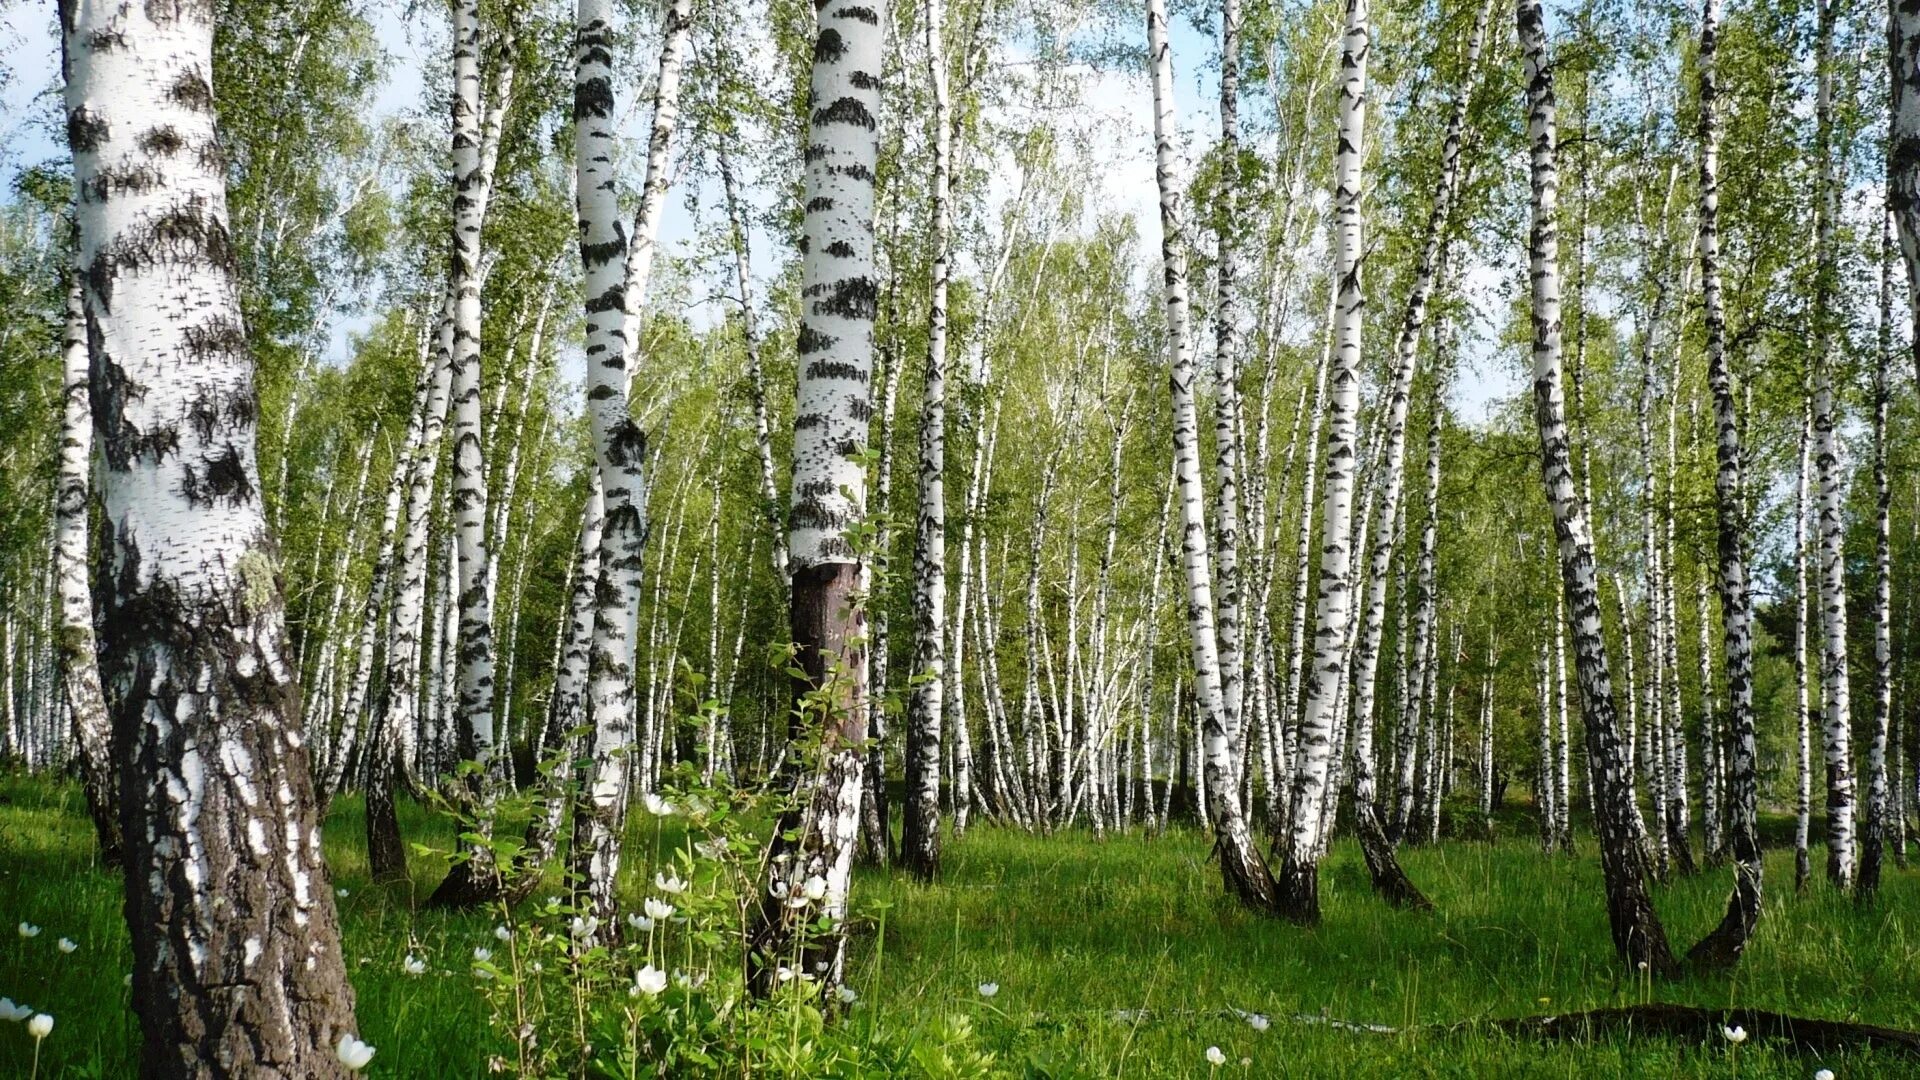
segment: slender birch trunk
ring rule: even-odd
[[[1869,900],[1879,888],[1887,836],[1891,833],[1888,776],[1888,739],[1892,709],[1891,496],[1887,468],[1888,375],[1892,338],[1891,216],[1882,211],[1883,241],[1880,262],[1880,338],[1875,357],[1872,386],[1872,469],[1875,493],[1874,709],[1868,747],[1867,810],[1862,836],[1857,896]]]
[[[1837,317],[1839,197],[1833,114],[1835,67],[1833,44],[1837,0],[1822,0],[1819,11],[1816,118],[1820,166],[1815,245],[1818,264],[1814,353],[1814,452],[1818,486],[1818,595],[1822,631],[1821,676],[1823,690],[1828,862],[1828,879],[1843,891],[1853,888],[1856,873],[1855,778],[1852,758],[1849,653],[1846,629],[1845,532],[1846,481],[1841,463],[1834,372],[1837,362],[1834,334]]]
[[[149,1076],[345,1077],[333,1046],[356,1027],[315,807],[297,681],[287,641],[277,552],[263,516],[256,448],[257,390],[240,309],[212,96],[214,12],[208,5],[129,5],[63,0],[67,129],[75,167],[78,233],[101,465],[102,680],[112,688],[127,919],[134,957],[130,997],[142,1031],[142,1073]]]
[[[1719,111],[1717,52],[1722,0],[1704,0],[1700,46],[1700,122],[1699,246],[1709,384],[1712,393],[1716,434],[1716,540],[1727,690],[1729,839],[1735,866],[1735,885],[1720,925],[1689,951],[1688,964],[1696,970],[1726,970],[1736,964],[1755,928],[1761,910],[1763,867],[1757,828],[1757,754],[1753,700],[1752,614],[1745,559],[1747,522],[1742,493],[1745,485],[1743,451],[1725,338],[1725,319],[1719,260],[1718,201],[1718,151],[1722,128]],[[1709,679],[1702,689],[1710,701],[1713,692]],[[1703,609],[1703,667],[1709,666],[1704,654],[1705,614]],[[1800,849],[1804,859],[1804,825]]]
[[[97,841],[101,866],[120,867],[123,849],[119,828],[112,729],[96,654],[92,596],[89,585],[89,489],[92,466],[93,431],[89,395],[89,356],[84,287],[79,271],[70,274],[62,342],[62,426],[56,485],[53,559],[58,603],[58,655],[60,675],[78,770]]]
[[[1218,590],[1216,630],[1222,708],[1234,769],[1231,797],[1239,802],[1239,778],[1245,747],[1243,712],[1245,694],[1242,577],[1240,566],[1241,530],[1241,404],[1239,382],[1239,332],[1236,293],[1240,269],[1236,233],[1242,222],[1238,104],[1241,17],[1239,0],[1222,0],[1220,74],[1220,187],[1223,213],[1217,214],[1214,374],[1215,390],[1213,401],[1215,473],[1213,532],[1214,580]]]
[[[1167,314],[1167,347],[1170,359],[1175,461],[1180,494],[1181,546],[1186,584],[1189,632],[1194,669],[1193,687],[1199,721],[1204,733],[1205,774],[1217,854],[1227,890],[1244,904],[1259,911],[1274,911],[1277,899],[1273,878],[1255,847],[1237,797],[1237,764],[1221,691],[1209,553],[1197,439],[1197,412],[1193,391],[1195,376],[1189,337],[1189,311],[1183,192],[1175,170],[1174,140],[1176,136],[1172,67],[1164,0],[1147,0],[1147,35],[1155,111],[1154,134],[1164,276],[1163,298]]]
[[[755,996],[768,996],[777,985],[777,968],[800,948],[805,969],[830,990],[843,980],[846,906],[862,790],[861,744],[866,740],[864,620],[855,596],[861,578],[860,558],[845,533],[865,515],[865,474],[857,455],[865,443],[877,294],[873,209],[884,23],[879,4],[820,9],[811,78],[811,102],[805,181],[805,249],[789,546],[793,581],[791,631],[803,677],[796,680],[802,723],[813,730],[793,732],[807,741],[796,749],[794,806],[783,816],[768,854],[766,878],[747,941],[748,983]],[[803,927],[824,919],[831,927],[796,943]]]
[[[1794,659],[1798,708],[1795,847],[1796,855],[1795,892],[1804,892],[1811,877],[1810,850],[1812,787],[1812,727],[1815,721],[1808,654],[1811,642],[1811,571],[1808,552],[1810,505],[1812,428],[1811,396],[1803,402],[1796,490],[1795,540],[1796,604]]]
[[[491,176],[481,163],[480,17],[478,0],[456,0],[454,7],[453,177],[454,189],[451,290],[454,295],[450,355],[451,517],[457,556],[455,603],[458,609],[455,730],[461,759],[477,764],[465,786],[463,811],[473,818],[469,827],[485,838],[491,835],[497,787],[493,773],[496,737],[494,703],[495,652],[492,635],[491,539],[487,527],[486,461],[481,428],[481,225]],[[502,884],[497,863],[487,842],[461,845],[461,857],[428,902],[438,906],[471,906],[496,896]]]
[[[766,376],[752,295],[748,235],[740,205],[738,186],[726,140],[720,140],[715,150],[722,180],[742,316],[742,336],[747,362],[748,385],[758,465],[762,511],[771,534],[770,553],[776,576],[783,585],[788,581],[784,510],[780,505],[771,435]]]
[[[1562,385],[1560,301],[1556,221],[1558,188],[1553,79],[1540,0],[1516,0],[1516,15],[1527,91],[1532,200],[1530,247],[1534,392],[1542,456],[1542,481],[1554,519],[1562,581],[1569,604],[1574,653],[1587,735],[1588,754],[1612,937],[1617,953],[1629,963],[1645,963],[1664,976],[1677,969],[1647,889],[1618,730],[1614,693],[1605,649],[1589,525],[1571,474]]]
[[[943,47],[945,10],[942,0],[927,0],[924,18],[928,75],[932,98],[931,232],[932,260],[918,463],[919,485],[914,562],[913,610],[915,629],[911,690],[906,719],[906,789],[901,850],[902,863],[917,879],[928,883],[937,877],[940,862],[939,799],[946,640],[945,392],[951,233],[951,124],[947,66]]]
[[[1355,665],[1352,754],[1354,808],[1361,844],[1374,889],[1394,904],[1422,908],[1431,906],[1400,867],[1379,810],[1373,761],[1375,688],[1390,569],[1401,534],[1406,423],[1419,346],[1437,280],[1446,262],[1452,207],[1458,183],[1467,109],[1474,91],[1491,3],[1481,5],[1466,57],[1466,74],[1450,112],[1441,151],[1442,172],[1436,184],[1420,256],[1396,340],[1376,489],[1376,534],[1366,577],[1367,588],[1353,661]],[[1422,599],[1431,629],[1431,531],[1422,533]],[[1430,489],[1437,485],[1440,391],[1436,388],[1428,457]],[[1429,517],[1428,531],[1437,524]]]
[[[1292,779],[1292,810],[1279,885],[1282,913],[1297,922],[1316,923],[1319,917],[1318,852],[1324,817],[1334,793],[1329,784],[1336,749],[1337,701],[1344,689],[1347,645],[1352,612],[1353,512],[1363,304],[1360,276],[1362,248],[1361,192],[1368,65],[1371,43],[1368,0],[1346,0],[1341,62],[1342,77],[1337,97],[1338,128],[1335,155],[1333,273],[1337,291],[1334,308],[1321,547],[1314,650]]]

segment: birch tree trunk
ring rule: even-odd
[[[1467,111],[1474,89],[1491,4],[1481,5],[1466,57],[1467,73],[1450,112],[1441,151],[1441,174],[1436,183],[1420,256],[1396,340],[1376,488],[1376,528],[1355,655],[1352,757],[1354,810],[1361,844],[1374,889],[1394,904],[1424,908],[1431,906],[1400,867],[1378,808],[1373,753],[1375,687],[1391,566],[1400,537],[1407,417],[1420,340],[1440,270],[1445,263]],[[1422,539],[1422,600],[1427,629],[1431,629],[1431,542],[1436,522],[1430,517]],[[1437,488],[1441,392],[1436,388],[1428,460],[1430,490]]]
[[[1811,641],[1811,581],[1808,555],[1812,432],[1811,396],[1803,404],[1796,489],[1795,543],[1796,587],[1796,612],[1794,656],[1798,708],[1795,847],[1796,853],[1795,892],[1804,892],[1811,877],[1810,846],[1812,791],[1812,728],[1814,720],[1808,653]]]
[[[74,160],[96,432],[101,450],[102,679],[113,687],[127,922],[133,947],[132,1002],[143,1035],[142,1072],[148,1076],[334,1077],[347,1075],[332,1048],[356,1027],[315,809],[298,689],[286,638],[277,553],[263,515],[256,451],[257,393],[239,303],[212,95],[214,12],[209,5],[130,5],[64,0],[67,129]]]
[[[769,549],[776,576],[784,585],[788,579],[784,513],[780,505],[772,443],[765,371],[752,296],[748,236],[740,205],[738,185],[724,138],[715,149],[726,203],[742,317],[742,337],[747,360],[749,393],[759,470],[760,496],[771,539]]]
[[[864,618],[857,603],[861,559],[847,533],[864,516],[865,476],[859,456],[866,439],[877,285],[874,245],[874,169],[878,156],[877,123],[885,33],[881,5],[820,8],[811,77],[811,103],[805,176],[805,237],[793,480],[789,519],[790,566],[793,574],[791,632],[802,677],[795,680],[805,731],[796,730],[793,806],[782,816],[766,861],[766,877],[747,941],[748,986],[756,996],[768,996],[778,984],[777,969],[799,952],[804,968],[829,990],[843,981],[846,903],[855,846],[863,776],[861,746],[866,737]],[[795,942],[803,928],[824,918],[831,927]]]
[[[1239,334],[1237,306],[1239,255],[1235,240],[1243,219],[1240,183],[1238,99],[1241,14],[1239,0],[1221,0],[1220,102],[1221,138],[1219,147],[1222,212],[1217,215],[1214,375],[1215,391],[1213,402],[1215,469],[1213,549],[1215,553],[1214,579],[1218,589],[1217,645],[1222,709],[1234,766],[1233,798],[1245,813],[1239,781],[1246,740],[1243,721],[1245,663],[1241,559],[1241,406],[1239,382]]]
[[[1836,176],[1833,109],[1835,66],[1833,42],[1837,0],[1825,0],[1820,4],[1816,120],[1820,167],[1816,228],[1817,285],[1814,354],[1814,451],[1818,485],[1818,590],[1822,635],[1821,669],[1826,775],[1828,878],[1839,890],[1851,890],[1855,881],[1855,781],[1852,758],[1849,653],[1846,629],[1845,532],[1846,479],[1841,466],[1834,371],[1837,361],[1833,337],[1837,318],[1839,185]]]
[[[1916,374],[1920,377],[1920,6],[1906,3],[1888,4],[1888,54],[1890,70],[1890,126],[1888,156],[1887,201],[1897,227],[1899,243],[1907,271],[1912,360]]]
[[[906,740],[906,803],[904,808],[901,858],[908,871],[925,883],[937,877],[940,857],[939,794],[946,623],[945,536],[945,379],[948,323],[947,301],[951,236],[951,125],[947,71],[942,41],[944,34],[943,0],[928,0],[924,20],[928,71],[933,103],[931,120],[933,151],[931,248],[932,261],[919,452],[919,501],[916,522],[913,605],[915,638],[911,676],[915,681],[908,704]]]
[[[1329,374],[1329,403],[1315,640],[1292,782],[1292,806],[1279,885],[1281,912],[1296,922],[1315,923],[1319,919],[1318,854],[1322,822],[1334,793],[1329,784],[1334,755],[1337,701],[1344,687],[1346,651],[1352,612],[1353,515],[1363,298],[1360,279],[1362,248],[1361,196],[1368,61],[1371,45],[1368,0],[1346,0],[1337,104],[1338,126],[1335,157],[1333,271],[1336,288],[1333,324],[1333,359]]]
[[[1735,866],[1735,885],[1720,925],[1689,951],[1688,963],[1697,970],[1727,970],[1737,963],[1757,924],[1762,902],[1762,856],[1757,831],[1757,754],[1753,699],[1752,614],[1745,559],[1747,521],[1743,499],[1743,451],[1725,338],[1725,319],[1719,260],[1718,201],[1718,155],[1721,130],[1718,89],[1717,52],[1722,0],[1704,0],[1700,44],[1700,111],[1699,246],[1709,384],[1712,393],[1716,434],[1716,540],[1727,688],[1728,763],[1727,780],[1729,839]],[[1713,691],[1709,680],[1702,692],[1710,699]]]
[[[476,763],[465,786],[463,811],[473,819],[468,827],[484,838],[491,835],[497,788],[495,775],[494,656],[485,455],[481,427],[481,230],[491,178],[481,153],[480,17],[478,0],[455,0],[453,26],[454,58],[453,135],[454,217],[451,269],[453,303],[450,358],[451,462],[450,502],[458,565],[454,599],[458,610],[455,731],[461,760]],[[461,845],[461,856],[428,902],[436,906],[470,906],[495,897],[503,884],[490,845],[484,841]]]
[[[1204,772],[1217,854],[1227,891],[1255,911],[1274,912],[1277,898],[1274,880],[1255,847],[1237,796],[1237,763],[1221,692],[1204,503],[1197,442],[1197,411],[1193,394],[1195,374],[1189,339],[1189,312],[1186,252],[1183,241],[1183,192],[1175,170],[1176,119],[1173,98],[1173,76],[1164,0],[1147,0],[1147,35],[1155,111],[1154,129],[1164,277],[1163,298],[1166,307],[1175,457],[1179,491],[1182,555],[1186,582],[1189,634],[1194,667],[1193,690],[1204,742]]]
[[[92,599],[87,564],[89,553],[89,488],[92,465],[93,431],[90,413],[88,332],[83,281],[78,271],[72,272],[66,297],[62,350],[62,425],[56,484],[53,560],[58,603],[58,661],[76,763],[97,840],[101,866],[120,867],[122,854],[112,732],[96,654]]]
[[[1888,372],[1892,340],[1891,216],[1882,211],[1883,250],[1880,262],[1880,337],[1874,363],[1872,387],[1872,468],[1875,496],[1874,707],[1868,747],[1867,810],[1862,837],[1857,893],[1862,898],[1871,898],[1879,889],[1887,835],[1891,834],[1888,777],[1888,735],[1891,722],[1892,694],[1891,578],[1890,489],[1887,470]]]
[[[1646,886],[1630,786],[1627,782],[1599,607],[1597,579],[1587,518],[1573,482],[1566,428],[1562,382],[1560,300],[1556,221],[1558,188],[1553,79],[1540,0],[1517,0],[1516,15],[1527,92],[1532,204],[1530,249],[1534,393],[1542,456],[1542,481],[1554,520],[1562,582],[1566,592],[1582,706],[1611,931],[1616,952],[1630,964],[1647,963],[1656,974],[1671,975],[1677,968]]]

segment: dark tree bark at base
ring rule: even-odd
[[[1421,911],[1433,911],[1435,906],[1411,881],[1398,862],[1393,846],[1380,822],[1377,807],[1365,806],[1356,814],[1359,839],[1374,891],[1394,906]]]
[[[407,858],[398,822],[393,789],[396,770],[390,765],[375,763],[368,780],[365,798],[365,812],[369,871],[374,882],[404,881],[408,876]]]
[[[1318,889],[1318,864],[1314,862],[1297,862],[1288,857],[1283,863],[1277,882],[1276,910],[1280,916],[1300,925],[1317,925],[1320,920]]]
[[[426,907],[444,909],[467,909],[499,901],[510,896],[504,877],[491,859],[473,857],[469,857],[455,863],[426,902]]]
[[[1716,973],[1729,971],[1736,966],[1752,934],[1761,910],[1761,873],[1758,845],[1754,844],[1737,865],[1735,886],[1721,923],[1690,950],[1687,956],[1688,967],[1695,972]]]
[[[1236,815],[1231,822],[1217,829],[1213,853],[1220,861],[1226,891],[1252,910],[1267,915],[1281,914],[1279,888],[1265,862],[1261,859],[1243,818]]]

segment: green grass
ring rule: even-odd
[[[1338,843],[1323,870],[1324,924],[1311,930],[1249,916],[1223,898],[1204,836],[1187,830],[1152,839],[978,829],[949,849],[942,884],[927,888],[879,871],[863,871],[856,884],[857,941],[851,979],[865,1001],[853,1022],[909,1028],[964,1013],[1008,1074],[1038,1076],[1210,1077],[1203,1050],[1218,1044],[1230,1061],[1217,1075],[1437,1077],[1809,1077],[1822,1066],[1844,1077],[1920,1075],[1920,1063],[1861,1054],[1820,1061],[1755,1045],[1695,1047],[1666,1040],[1615,1036],[1583,1044],[1535,1044],[1472,1031],[1439,1036],[1362,1034],[1296,1020],[1301,1014],[1397,1026],[1448,1023],[1649,1001],[1758,1006],[1804,1015],[1920,1029],[1920,881],[1892,871],[1880,902],[1864,909],[1818,884],[1804,897],[1791,893],[1791,851],[1771,852],[1762,927],[1735,977],[1648,984],[1621,971],[1612,959],[1591,845],[1582,858],[1542,857],[1530,839],[1409,850],[1406,869],[1438,905],[1435,916],[1393,912],[1371,896],[1357,850]],[[121,980],[129,965],[116,878],[95,868],[77,788],[0,777],[0,993],[54,1014],[58,1025],[42,1049],[41,1076],[131,1076],[136,1042]],[[375,889],[366,880],[357,803],[342,801],[327,830],[364,1037],[379,1048],[372,1076],[485,1077],[488,1056],[507,1050],[464,969],[469,949],[490,942],[491,915],[414,913],[443,868],[416,857],[413,887]],[[1722,869],[1661,889],[1657,902],[1679,949],[1718,919],[1728,881]],[[0,1026],[0,1077],[26,1076],[32,1047],[21,1026]],[[409,838],[444,842],[450,830],[409,806],[403,819]],[[435,971],[417,980],[400,975],[397,963],[412,949],[435,957]],[[1234,1008],[1273,1016],[1264,1034],[1232,1015]],[[11,932],[22,919],[45,928],[29,942]],[[55,950],[61,935],[80,943],[72,956]],[[1001,987],[990,1001],[974,988],[987,980]],[[1518,819],[1505,832],[1528,835]]]

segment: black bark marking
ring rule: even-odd
[[[812,113],[812,122],[816,130],[829,124],[849,124],[871,131],[876,130],[876,121],[864,102],[857,98],[845,96]]]

